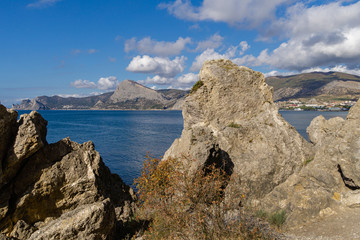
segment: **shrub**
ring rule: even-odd
[[[285,223],[286,219],[286,212],[284,210],[281,210],[277,211],[273,213],[269,216],[269,222],[274,225],[275,225],[279,228]]]
[[[229,127],[236,128],[240,128],[241,126],[239,124],[232,122],[227,126]]]
[[[256,226],[249,226],[247,217],[242,216],[239,201],[244,197],[241,193],[236,194],[236,189],[232,193],[233,197],[230,202],[224,201],[224,186],[226,186],[230,178],[221,170],[213,165],[190,173],[189,167],[184,163],[192,161],[188,158],[177,159],[171,158],[165,161],[148,157],[144,163],[141,176],[135,180],[135,185],[138,191],[139,217],[143,220],[147,220],[151,221],[149,228],[145,231],[144,238],[147,239],[259,239],[262,235]]]
[[[197,89],[199,89],[202,85],[203,87],[203,82],[200,80],[198,80],[193,86],[191,90],[190,89],[190,94],[191,94],[197,91]]]

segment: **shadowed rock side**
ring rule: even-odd
[[[0,151],[1,169],[2,167],[0,186],[0,234],[0,239],[117,239],[126,233],[124,225],[128,220],[133,210],[134,195],[132,189],[124,183],[119,176],[112,174],[104,164],[99,154],[95,149],[92,142],[80,144],[71,141],[67,138],[53,144],[46,144],[46,128],[47,122],[36,112],[22,115],[17,122],[17,113],[6,109],[0,105]]]
[[[181,137],[175,141],[165,155],[163,159],[185,155],[191,156],[195,161],[190,163],[190,169],[196,169],[204,167],[214,147],[219,148],[222,156],[227,156],[222,160],[231,159],[231,165],[232,178],[227,186],[234,185],[244,193],[251,202],[256,203],[277,186],[285,181],[291,175],[300,171],[305,161],[313,155],[311,144],[305,141],[292,126],[283,119],[272,99],[272,88],[267,85],[262,74],[245,67],[240,67],[227,60],[213,60],[205,63],[200,72],[200,81],[204,82],[201,87],[187,97],[183,106],[184,128]],[[231,197],[231,192],[226,196]]]

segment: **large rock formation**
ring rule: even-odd
[[[349,208],[360,207],[360,115],[360,101],[350,109],[346,120],[338,117],[327,120],[322,116],[316,117],[311,123],[307,130],[310,140],[315,146],[316,154],[299,173],[293,175],[285,182],[274,189],[263,201],[264,207],[274,210],[282,208],[288,212],[288,225],[295,226],[330,215],[335,214],[343,208]]]
[[[184,127],[181,138],[177,139],[166,153],[164,158],[188,156],[184,159],[195,159],[188,162],[190,169],[202,168],[213,163],[224,170],[231,177],[225,190],[225,197],[231,199],[236,197],[231,190],[237,189],[246,194],[245,203],[262,211],[274,213],[284,209],[287,217],[286,224],[288,228],[294,228],[350,208],[360,207],[360,101],[351,109],[346,120],[338,117],[328,120],[321,116],[314,119],[308,129],[310,143],[305,141],[280,115],[272,100],[272,90],[265,82],[262,74],[243,67],[239,67],[227,60],[213,60],[205,63],[200,73],[201,86],[186,98],[183,109]]]
[[[177,139],[166,153],[164,158],[173,157],[178,157],[182,155],[191,156],[195,161],[189,163],[192,169],[201,168],[209,164],[214,163],[226,170],[229,175],[234,174],[240,178],[231,180],[229,185],[241,183],[237,187],[247,195],[247,199],[256,202],[274,189],[278,185],[284,182],[287,178],[301,169],[305,161],[311,157],[312,153],[311,145],[302,138],[293,127],[282,118],[272,100],[272,88],[267,85],[262,74],[245,67],[240,67],[227,60],[213,60],[205,63],[200,72],[200,80],[203,84],[201,87],[187,97],[183,107],[184,129],[180,139]]]
[[[78,144],[67,138],[50,145],[46,143],[46,128],[47,122],[36,112],[24,115],[17,121],[17,113],[0,106],[0,147],[2,172],[0,182],[0,233],[14,239],[117,239],[126,231],[124,227],[133,210],[134,195],[132,189],[123,183],[119,176],[112,174],[104,164],[99,154],[95,149],[92,142]]]

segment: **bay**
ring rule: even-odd
[[[99,152],[105,163],[109,167],[113,173],[120,175],[124,182],[131,185],[133,183],[133,179],[139,176],[143,162],[148,151],[155,157],[161,157],[176,138],[180,137],[183,126],[183,120],[181,111],[60,111],[53,110],[49,111],[38,111],[48,122],[47,142],[53,143],[67,137],[76,142],[83,143],[91,140],[95,145],[96,150]],[[321,115],[328,119],[335,116],[346,117],[347,112],[321,112],[305,111],[301,112],[291,111],[280,111],[280,114],[291,124],[295,127],[304,138],[308,139],[306,132],[306,128],[314,117]],[[19,111],[19,114],[28,113],[31,111]]]

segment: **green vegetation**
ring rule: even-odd
[[[169,159],[165,161],[148,157],[144,163],[141,175],[134,183],[137,189],[139,210],[137,216],[137,221],[150,223],[146,227],[143,233],[143,239],[256,239],[269,239],[270,232],[263,234],[259,225],[254,224],[254,218],[245,214],[244,210],[240,207],[240,202],[245,196],[236,189],[230,189],[232,192],[232,198],[225,201],[224,196],[224,189],[230,179],[228,175],[220,169],[212,165],[203,168],[190,173],[188,163],[194,160],[185,157],[178,159]],[[228,213],[232,213],[230,219]]]
[[[190,89],[190,94],[195,93],[202,85],[203,87],[203,82],[200,80],[198,80],[193,86],[191,90]]]
[[[269,217],[269,222],[274,225],[275,225],[279,228],[285,223],[286,219],[286,212],[283,210],[279,210],[279,211],[272,213]]]
[[[312,157],[310,158],[305,160],[304,165],[305,166],[310,163],[310,162],[314,160],[314,157]]]
[[[232,122],[229,124],[228,123],[228,127],[236,128],[240,128],[242,126],[236,123]]]

